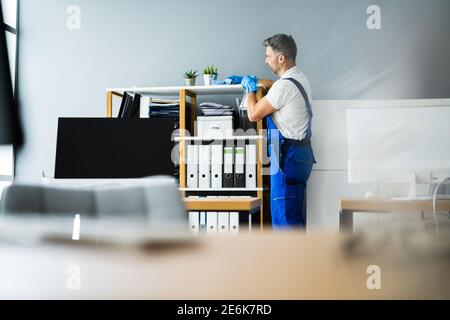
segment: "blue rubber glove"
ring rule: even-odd
[[[241,84],[241,82],[243,78],[242,76],[233,75],[231,76],[230,76],[225,79],[225,83],[232,84]]]
[[[246,88],[247,93],[256,93],[258,89],[257,90],[257,85],[258,79],[254,76],[248,76],[250,75],[243,77],[241,84],[242,85],[245,90]]]

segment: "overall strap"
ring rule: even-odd
[[[287,80],[290,81],[296,85],[305,101],[305,103],[309,116],[307,131],[305,139],[310,139],[312,135],[311,125],[313,113],[312,112],[312,108],[307,94],[304,88],[296,79],[292,78],[283,78],[283,80]]]

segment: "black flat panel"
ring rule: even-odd
[[[3,20],[2,9],[0,5],[0,144],[14,144],[17,146],[21,144],[23,139],[21,126],[17,109],[14,102],[12,84],[8,56],[7,46]]]
[[[137,178],[154,175],[174,175],[174,165],[171,159],[171,154],[174,144],[171,140],[174,124],[174,119],[125,119],[93,118],[59,118],[55,172],[55,178]]]

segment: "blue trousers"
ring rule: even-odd
[[[290,145],[285,143],[280,146],[279,152],[271,151],[271,185],[270,196],[272,223],[274,229],[280,229],[296,227],[305,227],[306,222],[304,218],[305,214],[305,210],[304,206],[307,181],[311,173],[313,165],[315,161],[311,146],[304,146]]]

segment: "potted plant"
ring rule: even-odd
[[[207,86],[211,85],[213,80],[217,80],[218,73],[218,69],[213,65],[206,67],[203,71],[204,81],[204,85]]]
[[[184,73],[184,77],[186,80],[186,85],[189,86],[195,86],[196,77],[198,76],[197,71],[193,71],[192,69],[190,70],[189,70]]]

